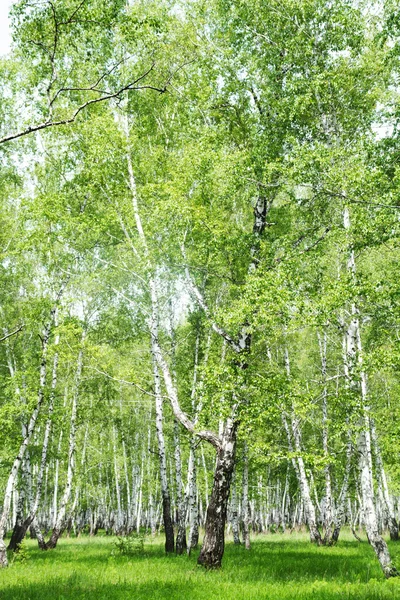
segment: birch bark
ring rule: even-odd
[[[327,335],[325,330],[322,336],[318,333],[318,338],[320,351],[322,383],[323,387],[322,396],[322,438],[323,452],[325,463],[324,469],[325,481],[325,504],[324,527],[324,535],[321,542],[326,545],[331,544],[333,529],[333,509],[332,488],[330,466],[330,461],[328,441],[328,400],[327,377]]]
[[[390,536],[391,540],[396,541],[399,539],[399,529],[395,514],[393,503],[389,491],[386,474],[384,467],[374,420],[371,418],[370,422],[371,428],[371,435],[374,449],[377,477],[377,481],[384,504],[384,508],[386,513]]]
[[[153,373],[155,385],[156,405],[156,429],[158,445],[159,464],[163,513],[163,518],[165,533],[165,550],[168,554],[174,552],[174,533],[171,515],[171,504],[168,480],[165,442],[163,430],[163,402],[161,392],[161,386],[159,373],[156,359],[153,355]]]
[[[41,460],[36,481],[36,492],[34,502],[30,502],[29,513],[25,520],[18,525],[14,530],[8,548],[15,551],[25,536],[27,531],[33,522],[36,516],[41,498],[43,479],[47,463],[47,454],[50,437],[52,422],[52,417],[54,409],[55,395],[57,380],[58,359],[59,359],[58,351],[56,350],[53,361],[52,378],[47,420],[46,424],[42,449]],[[54,344],[56,349],[60,341],[58,333],[55,338]],[[57,327],[57,315],[55,312],[54,319],[54,323]]]
[[[250,515],[249,492],[249,480],[248,457],[248,450],[246,441],[244,442],[243,457],[243,469],[242,492],[242,513],[243,533],[243,537],[246,549],[250,550]]]
[[[310,541],[313,543],[322,544],[322,539],[317,524],[315,507],[311,497],[309,482],[307,476],[304,462],[302,454],[301,433],[299,426],[299,422],[295,415],[294,408],[292,405],[291,430],[294,442],[294,448],[297,455],[295,461],[296,465],[295,469],[299,484],[301,497],[303,502],[310,534]],[[288,348],[285,346],[285,364],[287,375],[290,379],[290,362]],[[289,444],[289,449],[291,448],[290,435],[288,426],[286,422],[285,428],[287,433]],[[282,412],[282,419],[286,420]]]
[[[73,478],[75,467],[76,426],[77,409],[83,362],[83,347],[85,339],[85,330],[82,334],[81,346],[78,357],[72,401],[70,425],[68,458],[67,477],[66,484],[55,524],[50,538],[46,545],[48,550],[56,547],[58,540],[66,525],[65,521],[67,506],[71,496]]]
[[[347,329],[346,344],[349,379],[350,387],[360,392],[361,401],[359,423],[359,434],[357,447],[359,460],[359,472],[363,514],[368,540],[376,554],[386,579],[400,574],[393,565],[387,545],[379,533],[377,517],[374,502],[374,493],[372,467],[372,457],[370,423],[370,410],[368,402],[367,377],[363,365],[363,351],[362,346],[359,313],[357,306],[354,302],[351,307],[351,320]],[[354,250],[349,243],[349,252],[347,268],[353,280],[355,279],[356,267]],[[344,228],[349,236],[350,224],[350,215],[346,206],[343,215]],[[355,372],[356,366],[360,374],[358,383]]]
[[[237,496],[236,475],[236,468],[235,468],[232,475],[231,494],[231,519],[233,538],[234,544],[240,545],[239,525],[238,502]]]
[[[38,416],[43,402],[47,371],[47,354],[51,331],[53,325],[58,303],[64,291],[67,281],[67,279],[62,285],[56,297],[56,301],[51,310],[49,320],[44,329],[42,340],[42,353],[40,369],[38,396],[36,406],[32,413],[27,427],[25,436],[21,444],[17,455],[14,461],[7,483],[3,503],[3,508],[0,520],[0,568],[8,566],[6,547],[4,540],[10,508],[13,489],[19,469],[27,448],[34,432]]]

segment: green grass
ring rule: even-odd
[[[222,570],[210,572],[196,566],[197,553],[191,557],[165,556],[161,538],[146,544],[145,555],[130,558],[113,554],[115,538],[106,537],[71,539],[62,539],[54,551],[40,552],[33,540],[26,541],[26,561],[13,563],[9,569],[0,571],[0,600],[11,600],[134,600],[138,599],[205,600],[278,600],[400,599],[400,579],[385,581],[371,549],[367,543],[359,543],[346,534],[335,548],[316,548],[308,542],[306,534],[273,534],[254,538],[251,551],[235,546],[228,540]],[[390,545],[395,562],[400,563],[400,543]]]

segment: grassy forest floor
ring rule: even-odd
[[[35,541],[26,540],[21,560],[14,561],[10,568],[0,572],[0,600],[11,600],[129,600],[143,599],[152,600],[164,599],[173,600],[227,600],[364,599],[400,599],[400,580],[384,580],[368,542],[359,543],[346,532],[337,546],[332,548],[315,547],[309,544],[306,533],[282,534],[254,537],[251,552],[228,541],[222,569],[218,572],[208,572],[196,566],[197,553],[191,556],[164,556],[162,538],[149,541],[145,544],[144,553],[132,557],[120,556],[114,545],[116,538],[105,537],[70,539],[63,538],[54,551],[40,552]],[[400,564],[400,543],[390,545],[396,564]]]

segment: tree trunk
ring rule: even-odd
[[[36,491],[34,503],[29,497],[29,513],[27,517],[23,522],[19,524],[18,529],[14,528],[13,534],[10,541],[9,549],[15,550],[25,537],[28,530],[35,518],[38,510],[41,497],[43,480],[47,462],[47,453],[50,436],[52,421],[52,417],[54,409],[55,393],[57,382],[58,356],[57,350],[54,355],[51,388],[48,410],[48,416],[46,424],[42,449],[41,461],[36,481]],[[57,334],[54,342],[56,347],[59,343],[59,335]],[[54,323],[57,327],[57,316],[55,313]]]
[[[212,492],[207,511],[205,527],[205,534],[200,554],[198,558],[198,564],[205,566],[207,568],[220,568],[224,551],[225,535],[225,527],[229,494],[232,475],[234,467],[236,444],[236,436],[238,423],[228,419],[223,434],[220,447],[217,452],[217,457]]]
[[[163,428],[163,402],[161,394],[161,386],[158,368],[155,356],[153,354],[153,373],[155,386],[156,404],[156,431],[157,435],[160,475],[162,502],[164,527],[165,533],[165,551],[168,553],[174,553],[174,532],[171,514],[171,505],[167,471],[165,443]]]
[[[20,491],[16,509],[16,515],[15,522],[11,538],[8,546],[8,550],[16,551],[18,550],[18,546],[24,538],[25,533],[23,533],[24,529],[24,516],[25,494],[25,490],[22,484]],[[24,472],[25,468],[24,461],[21,468],[22,472],[22,481],[24,478]]]
[[[189,520],[189,529],[188,546],[187,550],[189,554],[191,550],[197,548],[199,539],[199,519],[198,515],[197,492],[196,467],[196,460],[194,439],[192,437],[190,448],[188,472],[188,498]]]
[[[377,480],[381,497],[384,505],[384,509],[386,513],[390,537],[391,541],[398,541],[399,537],[399,529],[397,521],[395,517],[393,503],[390,497],[386,474],[383,464],[381,453],[374,421],[373,419],[370,420],[371,428],[371,435],[374,448],[376,467]]]
[[[347,369],[349,381],[349,387],[361,393],[361,401],[359,425],[360,429],[358,444],[360,483],[364,521],[369,542],[373,548],[386,578],[400,575],[392,562],[387,545],[379,533],[377,517],[374,502],[374,497],[369,409],[368,402],[367,377],[363,367],[363,352],[362,345],[358,307],[353,303],[351,307],[351,320],[347,329],[346,340]],[[347,268],[354,280],[355,279],[356,269],[355,256],[353,247],[349,244],[349,252]],[[350,231],[350,219],[349,212],[346,207],[343,215],[345,231]],[[356,376],[356,366],[359,371],[359,382]]]
[[[178,528],[176,540],[176,553],[179,555],[185,552],[187,548],[186,533],[186,500],[184,492],[183,494],[182,475],[182,471],[181,454],[179,433],[178,424],[175,418],[174,423],[174,434],[175,456],[176,489],[177,505],[177,528]]]
[[[68,457],[67,480],[57,517],[55,525],[53,528],[51,536],[47,544],[47,549],[55,549],[59,538],[64,530],[66,524],[65,521],[67,505],[70,499],[75,465],[76,424],[77,412],[77,407],[83,360],[83,348],[81,347],[78,357],[73,397],[72,402],[70,425],[69,446]],[[82,345],[84,344],[85,336],[85,330],[82,334]]]
[[[325,545],[331,544],[333,529],[333,509],[332,492],[331,477],[329,459],[328,436],[328,404],[327,375],[327,336],[326,329],[321,337],[318,333],[318,339],[320,348],[321,366],[322,382],[323,386],[322,399],[322,441],[325,464],[324,468],[325,482],[325,504],[324,527],[324,535],[321,542]]]
[[[249,475],[248,470],[248,453],[247,444],[248,443],[244,442],[243,459],[243,468],[242,491],[242,512],[243,534],[243,539],[245,544],[245,548],[249,550],[250,548],[250,509],[248,493],[248,479]]]
[[[52,309],[50,314],[50,318],[44,329],[42,341],[42,353],[40,369],[39,382],[38,398],[36,406],[30,418],[25,435],[13,464],[7,483],[3,503],[3,510],[0,519],[0,568],[8,565],[6,547],[4,540],[11,502],[11,498],[18,471],[35,428],[38,416],[43,402],[47,371],[47,353],[51,330],[56,312],[57,304],[55,304]],[[59,300],[65,288],[66,282],[64,282],[59,291],[56,298],[56,302]]]
[[[292,407],[292,415],[291,424],[295,450],[298,455],[296,461],[296,465],[295,469],[299,484],[301,496],[304,506],[310,534],[310,541],[313,543],[322,544],[321,535],[317,527],[315,507],[311,498],[310,488],[302,455],[301,440],[301,434],[298,421],[294,413],[294,407]],[[290,364],[288,350],[285,346],[285,363],[287,375],[290,379]],[[289,429],[283,412],[282,417],[284,421],[286,431],[288,436],[289,448],[291,448],[290,435]]]
[[[348,438],[346,450],[346,460],[345,471],[342,486],[334,519],[334,527],[331,539],[331,544],[337,543],[342,525],[344,521],[346,504],[347,503],[349,479],[350,475],[352,454],[353,452],[353,448],[350,428],[348,431]]]
[[[368,457],[370,450],[370,439],[369,432],[366,428],[360,433],[358,445],[360,477],[362,498],[363,516],[368,539],[376,554],[384,574],[386,578],[400,575],[391,560],[387,545],[379,533],[374,502],[373,487]]]
[[[240,545],[239,524],[238,502],[237,498],[236,475],[236,467],[235,467],[232,475],[231,494],[231,520],[233,539],[235,545]]]

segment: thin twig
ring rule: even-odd
[[[0,338],[0,342],[4,341],[14,335],[18,333],[22,330],[24,326],[22,325],[14,331],[10,333],[5,335],[4,337]]]

